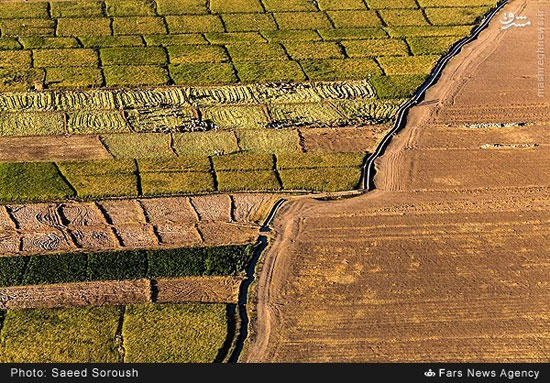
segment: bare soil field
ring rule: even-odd
[[[377,161],[376,190],[353,199],[332,202],[303,200],[286,203],[275,219],[272,244],[261,263],[256,291],[256,318],[245,362],[550,362],[549,259],[550,186],[547,124],[550,94],[537,95],[537,24],[540,20],[539,10],[550,13],[550,1],[513,0],[495,17],[488,29],[451,61],[437,84],[427,92],[425,101],[410,111],[407,127],[393,139],[386,153]],[[500,30],[504,11],[528,17],[532,26]]]
[[[55,252],[69,250],[88,250],[126,248],[147,248],[183,246],[204,246],[249,243],[256,241],[259,225],[272,205],[281,196],[276,194],[243,194],[235,195],[220,194],[208,196],[117,200],[105,200],[97,202],[75,202],[0,206],[0,256]]]

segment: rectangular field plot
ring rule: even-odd
[[[211,304],[187,303],[185,304],[157,304],[133,305],[126,308],[122,330],[125,352],[125,362],[134,363],[206,363],[214,361],[223,345],[227,334],[226,305],[222,304]]]
[[[114,363],[118,362],[120,357],[117,348],[116,334],[121,310],[117,307],[87,307],[83,308],[57,309],[34,309],[15,311],[8,311],[5,315],[2,332],[0,336],[0,363],[20,363],[27,362],[42,363],[53,362],[70,363],[81,362]]]

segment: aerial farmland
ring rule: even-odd
[[[536,27],[501,29],[502,14],[522,12],[533,21],[540,9],[550,10],[545,1],[447,0],[0,0],[0,363],[437,362],[548,362],[548,264],[548,118],[548,99],[537,95]]]

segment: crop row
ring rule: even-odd
[[[0,363],[12,362],[60,362],[73,363],[77,362],[116,363],[121,360],[120,348],[125,349],[124,362],[159,363],[214,362],[226,338],[228,327],[225,304],[212,304],[186,303],[184,304],[145,304],[122,307],[110,306],[55,309],[31,309],[15,311],[0,312],[0,326],[3,318],[2,331],[0,335]]]
[[[153,279],[171,277],[223,275],[236,275],[243,271],[252,256],[252,246],[233,245],[233,246],[182,248],[168,249],[132,250],[89,253],[63,253],[47,255],[0,257],[0,286],[33,285],[93,281],[118,280],[130,280],[146,278]]]
[[[114,160],[97,160],[53,163],[45,162],[0,163],[0,200],[8,202],[57,200],[75,197],[90,199],[112,196],[143,196],[185,194],[219,191],[240,191],[293,190],[326,191],[351,190],[357,187],[361,174],[360,168],[365,153],[337,153],[317,154],[287,153],[277,154],[237,154],[217,157],[182,157],[166,159]],[[281,147],[289,144],[287,135],[278,135],[265,140],[265,147],[272,143]],[[289,131],[272,131],[277,134]],[[297,145],[298,136],[293,144]]]

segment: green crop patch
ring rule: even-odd
[[[32,309],[12,311],[8,311],[4,320],[4,324],[0,338],[0,363],[20,363],[24,362],[43,363],[53,362],[62,363],[88,362],[105,363],[116,363],[119,358],[115,337],[118,325],[120,313],[119,308],[112,306],[88,307],[57,309]]]
[[[170,157],[175,155],[170,148],[170,135],[159,133],[142,133],[140,134],[107,134],[101,136],[101,140],[113,156],[118,159],[146,158],[151,157]]]
[[[396,37],[400,38],[405,37],[427,37],[450,36],[454,36],[458,38],[467,36],[471,30],[471,26],[398,26],[392,27],[385,28],[391,37]]]
[[[361,176],[361,170],[358,168],[321,168],[317,169],[298,169],[280,170],[280,176],[285,190],[298,190],[317,191],[334,192],[354,189],[358,187]]]
[[[142,278],[147,272],[147,260],[143,253],[139,252],[123,251],[111,252],[89,253],[88,257],[88,279],[93,281],[100,280],[129,280]]]
[[[207,172],[211,171],[211,166],[208,157],[204,156],[183,156],[174,158],[138,159],[138,165],[141,173],[150,172]]]
[[[82,37],[78,37],[84,47],[93,48],[100,48],[123,47],[143,47],[143,42],[140,36],[84,36]]]
[[[97,53],[91,49],[39,49],[33,51],[34,66],[39,67],[59,67],[68,66],[72,67],[87,66],[98,66],[98,60]]]
[[[224,28],[221,19],[215,15],[187,15],[183,16],[168,16],[165,18],[168,25],[169,31],[171,33],[194,33],[217,32],[223,32]]]
[[[327,125],[337,125],[344,118],[338,111],[329,104],[320,102],[318,103],[280,104],[274,104],[269,108],[270,114],[273,120],[273,125],[280,126],[286,126],[291,127],[293,126],[314,125],[322,126]]]
[[[383,10],[379,11],[380,14],[385,23],[390,26],[417,26],[428,25],[428,22],[424,16],[422,10],[408,9],[403,9],[395,10]]]
[[[477,23],[483,15],[487,12],[489,8],[483,7],[473,8],[458,7],[454,8],[427,8],[425,11],[428,18],[433,25],[468,25]]]
[[[230,55],[234,62],[245,61],[254,61],[277,60],[285,60],[289,58],[280,44],[276,43],[262,43],[258,44],[232,44],[227,47]]]
[[[205,121],[211,121],[219,128],[224,130],[247,129],[254,129],[266,127],[269,121],[262,107],[250,105],[234,105],[230,107],[216,106],[201,108],[202,116]]]
[[[234,64],[237,71],[238,75],[242,82],[247,83],[256,83],[278,81],[304,81],[306,78],[300,67],[296,62],[290,61],[257,61],[253,62],[238,62]]]
[[[222,62],[230,60],[222,46],[203,45],[187,46],[174,46],[168,47],[168,52],[171,64],[176,64],[200,62]]]
[[[142,66],[131,66],[117,65],[115,66],[106,66],[103,68],[105,80],[107,86],[142,86],[163,85],[169,82],[168,72],[164,68],[152,65]]]
[[[341,42],[349,57],[355,58],[385,56],[408,56],[408,47],[404,40],[398,39],[378,39],[374,40],[354,40]]]
[[[245,14],[225,14],[221,16],[228,32],[240,32],[263,31],[273,31],[277,29],[277,26],[271,14],[253,13],[248,14],[244,13]]]
[[[467,6],[471,7],[482,6],[495,6],[499,0],[418,0],[421,7],[462,7]]]
[[[269,130],[244,130],[237,133],[240,139],[239,143],[242,150],[246,152],[257,153],[274,153],[297,152],[299,151],[299,139],[297,131],[288,129],[278,130]]]
[[[411,50],[414,55],[441,55],[445,54],[456,41],[456,38],[452,37],[412,37],[407,39],[408,44]]]
[[[167,59],[165,51],[161,48],[155,47],[119,47],[115,48],[109,48],[101,49],[100,52],[101,60],[104,65],[162,65],[167,63]]]
[[[113,31],[115,35],[134,35],[157,34],[163,34],[167,33],[166,27],[162,18],[156,17],[123,17],[119,18],[114,18],[113,23]]]
[[[78,41],[73,37],[45,37],[36,36],[32,37],[23,37],[19,39],[24,48],[29,49],[48,49],[71,48],[78,48],[79,46]]]
[[[184,64],[170,65],[170,74],[175,84],[194,85],[203,85],[228,84],[237,82],[237,78],[234,71],[233,66],[229,63],[182,63]]]
[[[280,190],[282,186],[279,182],[275,172],[271,170],[265,171],[252,170],[250,171],[222,171],[217,173],[218,185],[219,191],[227,192],[240,191],[269,191]]]
[[[1,37],[0,40],[0,50],[17,50],[22,48],[22,46],[18,41],[16,38],[6,37]]]
[[[284,45],[288,53],[292,59],[316,59],[339,58],[343,58],[343,55],[338,44],[331,42],[286,42]]]
[[[240,153],[231,155],[215,156],[212,158],[215,171],[232,171],[255,170],[272,170],[274,166],[273,156],[270,154],[257,154]]]
[[[211,33],[206,33],[205,36],[208,41],[212,44],[221,44],[225,45],[245,43],[263,43],[267,41],[257,32],[233,32],[223,33],[213,32]]]
[[[159,195],[182,194],[205,192],[211,192],[215,191],[214,181],[211,173],[203,172],[151,172],[151,173],[141,173],[141,184],[144,195]]]
[[[56,18],[77,17],[100,17],[103,15],[102,8],[102,3],[98,1],[92,0],[80,0],[78,1],[65,1],[61,2],[55,1],[50,3],[50,10],[52,17]]]
[[[220,132],[182,133],[173,133],[173,147],[179,155],[203,156],[207,156],[233,153],[239,151],[239,147],[235,135],[231,132],[222,131]]]
[[[213,13],[249,13],[256,12],[260,13],[263,12],[263,8],[258,0],[210,0],[210,8]]]
[[[366,9],[365,4],[362,0],[317,0],[318,5],[321,10],[362,10]]]
[[[22,281],[22,285],[31,285],[78,282],[87,280],[87,255],[83,253],[75,253],[73,254],[62,254],[40,255],[29,257],[29,262]]]
[[[18,2],[8,3],[4,2],[0,4],[0,19],[19,19],[23,17],[32,18],[41,18],[45,19],[49,18],[48,11],[48,3],[22,3]]]
[[[68,181],[75,189],[79,197],[84,198],[98,198],[112,196],[138,196],[136,170],[133,161],[111,160],[91,160],[86,161],[59,162],[58,165],[61,171]]]
[[[157,6],[157,12],[162,15],[171,15],[194,14],[204,14],[208,12],[208,10],[206,7],[206,2],[203,0],[156,0]]]
[[[365,153],[325,153],[321,154],[297,153],[284,153],[277,156],[277,167],[279,170],[298,169],[316,169],[339,168],[360,168],[365,157]]]
[[[427,76],[423,75],[398,75],[394,76],[372,76],[369,80],[375,88],[377,94],[380,99],[390,99],[407,98],[413,95],[417,88],[419,88],[425,80]]]
[[[0,67],[14,67],[31,68],[31,51],[0,51]]]
[[[12,36],[24,37],[33,36],[55,36],[55,24],[53,20],[33,19],[10,19],[0,20],[0,30],[2,31],[2,35],[7,37]]]
[[[165,46],[163,47],[186,45],[201,45],[208,44],[208,41],[200,34],[183,34],[177,35],[152,35],[143,37],[145,41],[147,46]]]
[[[318,31],[321,36],[323,40],[330,41],[350,40],[367,39],[376,39],[389,37],[381,27],[374,27],[372,28],[349,28],[327,29],[322,29]]]
[[[0,114],[0,135],[5,136],[22,136],[45,135],[57,135],[66,133],[64,126],[64,118],[61,113],[51,112],[5,112]]]
[[[267,11],[278,12],[286,12],[309,11],[316,11],[317,9],[312,1],[306,0],[262,0],[263,3]]]
[[[314,30],[280,30],[272,31],[268,30],[261,32],[262,36],[270,42],[276,42],[299,41],[317,41],[321,40],[320,35]]]
[[[274,16],[280,29],[295,30],[305,29],[307,30],[312,29],[331,28],[331,23],[325,14],[321,12],[291,12],[289,13],[275,13]]]
[[[97,68],[77,67],[61,67],[57,68],[46,68],[46,83],[49,89],[66,88],[81,88],[100,87],[103,83],[103,79],[101,70]]]
[[[95,133],[112,133],[129,132],[129,127],[123,115],[120,111],[78,111],[73,113],[69,114],[67,121],[67,128],[70,133],[84,134]]]
[[[429,74],[440,56],[416,56],[414,57],[382,57],[378,59],[386,74],[390,75],[415,74]]]
[[[80,17],[76,18],[62,18],[57,20],[57,36],[82,36],[111,35],[111,20],[106,18]]]
[[[334,24],[336,28],[350,28],[373,27],[381,26],[382,23],[377,14],[373,11],[361,10],[363,11],[329,11],[327,12],[330,18]]]
[[[213,304],[188,303],[184,304],[153,304],[128,306],[126,310],[122,332],[125,350],[125,362],[134,363],[210,363],[214,361],[219,349],[223,346],[227,332],[226,308],[224,304]]]
[[[25,268],[28,261],[28,257],[18,256],[2,256],[0,259],[0,287],[5,287],[10,286],[17,285],[21,284],[22,279]]]
[[[308,60],[301,61],[301,64],[309,79],[314,80],[319,80],[324,81],[328,80],[349,79],[363,79],[367,78],[371,75],[381,73],[380,69],[374,60],[367,58],[363,59],[330,59]]]
[[[147,0],[105,0],[105,8],[107,16],[136,16],[153,15],[155,14],[154,7],[154,2]]]
[[[385,9],[406,8],[418,8],[416,0],[365,0],[370,9]]]
[[[74,195],[73,191],[61,177],[56,167],[53,163],[43,162],[36,162],[32,163],[0,163],[0,200],[8,202],[15,201],[27,201],[54,200],[65,199]]]

